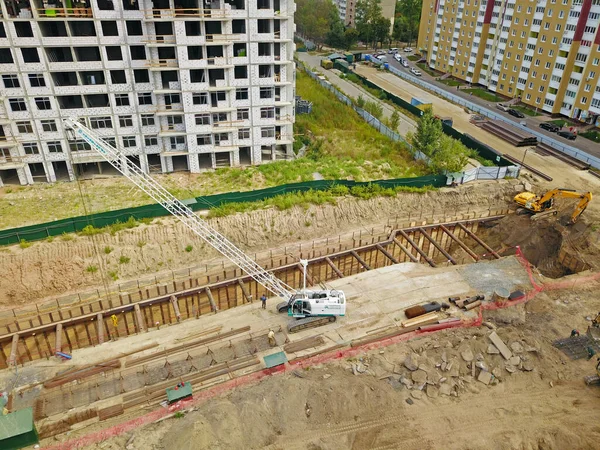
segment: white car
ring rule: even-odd
[[[394,57],[395,60],[401,63],[403,60],[403,58],[399,55],[401,54],[395,54]]]
[[[408,68],[409,66],[409,65],[407,61],[408,60],[402,59],[400,62],[403,67]]]
[[[398,52],[398,48],[391,48],[388,50],[388,54],[396,54]]]
[[[414,67],[410,69],[410,71],[413,75],[417,76],[421,76],[422,75],[420,71]]]
[[[405,47],[404,49],[404,53],[405,52],[409,53],[413,51],[414,50],[410,47]]]

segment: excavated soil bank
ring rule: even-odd
[[[589,224],[583,219],[574,225],[568,225],[569,214],[560,214],[533,221],[529,215],[511,215],[489,225],[488,229],[480,228],[479,236],[494,249],[501,249],[497,252],[502,256],[512,255],[516,253],[516,247],[519,247],[529,262],[535,266],[545,276],[551,278],[559,278],[563,276],[589,269],[597,266],[597,259],[599,254],[598,233],[594,231],[594,226]]]

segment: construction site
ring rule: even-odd
[[[6,246],[0,254],[0,386],[6,415],[31,413],[13,423],[30,422],[9,432],[10,421],[0,422],[6,441],[0,448],[18,448],[37,443],[47,449],[411,449],[531,449],[597,448],[600,392],[600,302],[598,296],[600,273],[600,203],[591,201],[599,182],[597,177],[546,152],[531,152],[530,164],[544,171],[522,170],[518,179],[480,181],[428,191],[365,199],[346,196],[335,202],[281,210],[270,208],[213,218],[201,217],[80,123],[65,122],[131,181],[172,214],[128,230],[39,242],[32,246]],[[114,255],[128,255],[118,281],[105,276]],[[477,126],[451,112],[464,131]],[[84,270],[94,261],[101,273]],[[185,243],[198,252],[177,251]]]

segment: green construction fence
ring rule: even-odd
[[[305,192],[311,190],[326,190],[335,185],[344,185],[350,188],[370,184],[377,184],[383,187],[395,187],[399,186],[416,187],[422,187],[426,186],[441,187],[446,185],[446,175],[430,175],[420,177],[380,180],[368,182],[357,182],[349,180],[318,180],[284,185],[257,190],[242,192],[234,192],[205,196],[196,197],[194,202],[183,201],[196,211],[208,209],[229,203],[260,201],[280,195],[293,192]],[[75,217],[23,227],[8,229],[0,231],[0,245],[18,244],[21,240],[32,241],[44,239],[51,236],[57,236],[67,233],[79,232],[88,225],[100,228],[120,222],[126,222],[131,217],[137,220],[145,218],[154,218],[170,214],[158,203],[142,206]]]

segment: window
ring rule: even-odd
[[[210,118],[210,114],[199,114],[195,115],[195,121],[196,125],[210,125],[211,123]]]
[[[586,92],[590,92],[591,88],[591,85],[590,84],[586,84],[584,88],[585,93]]]
[[[115,94],[115,98],[116,106],[129,106],[130,104],[129,95],[127,94]]]
[[[175,137],[171,137],[170,140],[170,146],[171,150],[177,150],[179,144],[180,145],[185,145],[185,137],[183,136],[177,136]]]
[[[26,154],[28,155],[32,155],[39,154],[39,150],[37,144],[38,143],[23,143],[23,148]]]
[[[33,131],[32,126],[30,121],[20,121],[16,123],[19,133],[33,133]]]
[[[194,93],[192,97],[194,106],[195,105],[203,105],[208,104],[208,93],[203,92],[205,93]]]
[[[51,109],[51,105],[49,97],[39,97],[35,98],[36,107],[37,106],[39,110],[47,110]]]
[[[105,117],[91,117],[90,120],[90,125],[92,129],[99,129],[112,128],[112,121],[111,117],[107,116]]]
[[[197,145],[202,146],[207,145],[211,145],[212,141],[211,136],[210,134],[206,134],[202,135],[198,135],[197,138]]]
[[[124,70],[111,70],[110,72],[112,84],[126,84],[127,80],[126,75]]]
[[[261,119],[271,119],[275,117],[275,111],[273,107],[269,107],[265,108],[262,108],[260,109]]]
[[[147,69],[135,69],[134,72],[134,77],[135,83],[148,83],[149,81],[149,73]]]
[[[152,97],[151,93],[142,93],[138,94],[138,101],[139,105],[151,105],[153,104]]]
[[[52,119],[50,120],[42,120],[41,123],[43,131],[48,132],[56,132],[57,130],[56,121]]]
[[[25,63],[39,63],[40,61],[38,52],[37,48],[21,48],[21,51],[23,59]]]
[[[44,87],[46,86],[45,81],[43,74],[29,74],[29,79],[31,87]]]
[[[249,110],[247,109],[238,109],[237,112],[237,120],[239,121],[244,120],[248,120],[249,118]]]
[[[102,31],[103,36],[118,36],[118,32],[117,23],[114,21],[101,21],[101,25]]]
[[[2,75],[3,80],[5,88],[19,88],[20,86],[18,75],[14,74],[9,74],[11,75]]]
[[[69,141],[69,145],[70,151],[74,152],[79,151],[90,151],[91,147],[86,141],[82,140],[77,140],[73,141]]]
[[[61,141],[49,141],[51,142],[47,142],[48,151],[51,153],[62,153],[62,146],[60,142]]]
[[[592,62],[592,65],[597,66],[600,64],[600,59],[598,58],[594,58]]]
[[[216,145],[220,145],[222,141],[228,141],[229,139],[229,133],[218,133],[214,135],[214,144]]]
[[[582,104],[586,104],[587,102],[587,97],[581,97],[581,100],[580,100]]]
[[[145,146],[157,146],[158,144],[157,136],[144,136],[144,140]]]
[[[155,124],[155,119],[154,115],[148,114],[142,114],[141,116],[142,126],[154,126]]]
[[[212,118],[213,124],[216,124],[220,122],[225,122],[228,120],[227,113],[223,112],[217,112],[219,113],[214,113],[212,114]]]
[[[261,87],[260,90],[260,98],[263,99],[269,99],[273,98],[273,88],[271,87]]]
[[[130,115],[126,115],[128,116],[119,116],[119,126],[123,128],[130,127],[134,126],[133,125],[132,116]]]
[[[130,20],[126,21],[126,27],[128,36],[139,36],[143,35],[142,26],[142,22],[140,21],[128,21]]]
[[[106,50],[107,58],[110,61],[120,61],[124,58],[122,58],[122,54],[121,47],[119,46],[106,46]]]
[[[249,139],[250,137],[250,129],[248,128],[240,128],[238,131],[238,139],[242,140],[245,139]]]
[[[248,88],[237,88],[236,91],[236,100],[248,100],[249,96],[248,95]]]
[[[167,116],[167,122],[170,128],[171,128],[175,125],[179,125],[183,123],[183,117],[181,116]]]
[[[116,139],[113,137],[105,137],[101,139],[107,144],[115,148],[116,148]]]
[[[207,81],[206,78],[206,73],[204,69],[196,69],[194,70],[190,70],[190,79],[191,83],[204,83]]]
[[[133,45],[131,46],[130,47],[131,59],[134,60],[144,60],[146,59],[146,55],[145,48],[143,45]]]
[[[123,136],[123,138],[122,139],[124,148],[128,148],[135,147],[136,145],[136,140],[135,136]]]
[[[275,136],[275,128],[273,127],[265,127],[261,128],[261,137],[264,138],[274,138]]]

